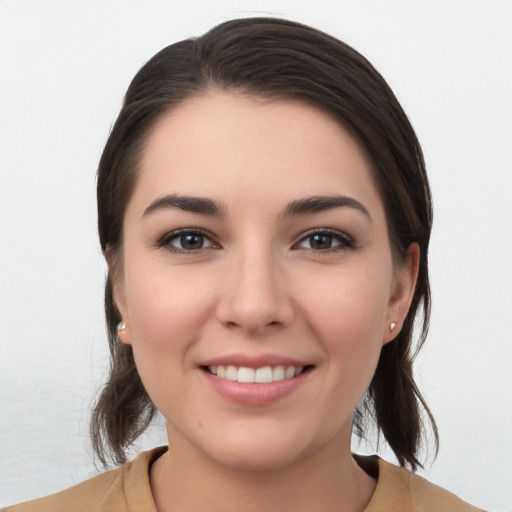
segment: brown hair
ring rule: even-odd
[[[402,329],[395,339],[383,347],[377,369],[369,388],[354,415],[354,430],[363,437],[368,420],[374,421],[392,449],[401,465],[408,463],[413,470],[419,465],[418,454],[426,419],[430,424],[437,450],[438,438],[435,422],[413,379],[412,363],[427,334],[430,309],[430,294],[427,259],[432,219],[431,197],[421,149],[412,127],[389,86],[368,61],[348,45],[311,27],[280,19],[268,18],[250,18],[224,22],[201,37],[182,41],[164,48],[142,67],[129,86],[121,111],[109,137],[99,164],[97,190],[99,235],[103,251],[116,255],[122,244],[122,224],[125,210],[136,181],[138,164],[149,131],[160,117],[188,97],[204,94],[213,88],[263,97],[298,99],[309,103],[333,116],[356,138],[372,163],[375,178],[385,207],[392,250],[396,264],[402,263],[410,243],[417,242],[420,248],[420,268],[414,297]],[[94,450],[104,464],[109,457],[118,463],[125,461],[125,450],[148,426],[156,411],[142,384],[135,365],[131,347],[118,341],[116,327],[121,319],[113,299],[111,275],[108,276],[105,292],[105,305],[111,356],[110,375],[93,411],[91,429]],[[418,312],[421,318],[421,329],[416,351],[412,347],[414,322]]]

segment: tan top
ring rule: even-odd
[[[104,473],[59,493],[6,508],[2,512],[157,512],[150,488],[149,469],[153,462],[168,449],[161,447],[151,451],[143,452],[131,462],[124,465],[117,469]],[[380,512],[384,511],[403,512],[475,512],[480,510],[464,502],[451,493],[404,469],[397,467],[374,456],[370,457],[356,456],[359,465],[378,480],[375,492],[365,512]]]

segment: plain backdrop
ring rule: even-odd
[[[89,409],[108,365],[102,303],[105,269],[96,235],[95,178],[97,162],[129,81],[145,61],[167,44],[198,34],[229,18],[269,14],[308,23],[348,42],[370,59],[388,81],[410,117],[424,149],[434,197],[435,225],[430,256],[434,305],[429,339],[417,363],[418,381],[438,422],[442,441],[437,461],[421,473],[472,503],[494,511],[512,511],[512,150],[512,2],[508,0],[314,0],[209,0],[168,1],[145,0],[0,0],[0,454],[0,506],[52,493],[96,474],[88,439]],[[160,420],[135,448],[134,452],[166,442]],[[354,448],[367,453],[378,449],[370,443]],[[393,460],[384,446],[378,452]]]

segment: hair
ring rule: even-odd
[[[432,222],[432,203],[422,151],[413,129],[392,91],[382,77],[364,57],[348,45],[329,35],[302,24],[275,18],[245,18],[222,23],[200,37],[175,43],[161,50],[142,67],[129,86],[119,115],[112,129],[99,163],[97,189],[99,235],[102,249],[111,262],[119,259],[124,213],[136,183],[138,167],[150,131],[159,119],[187,98],[204,95],[213,89],[271,99],[290,99],[305,102],[329,114],[348,130],[364,150],[371,164],[376,184],[384,204],[394,264],[403,264],[410,244],[416,242],[420,249],[419,273],[413,299],[402,329],[393,341],[383,346],[377,368],[368,390],[354,412],[354,431],[363,438],[370,423],[374,423],[395,454],[400,465],[409,465],[413,471],[420,465],[418,453],[430,425],[437,454],[438,434],[435,422],[414,380],[412,363],[427,335],[430,312],[430,290],[428,272],[428,248]],[[149,425],[157,411],[142,383],[135,365],[132,348],[118,340],[116,328],[121,319],[113,297],[113,269],[111,265],[105,288],[105,307],[111,358],[109,377],[94,407],[91,420],[91,434],[94,451],[104,465],[108,458],[119,464],[126,460],[125,451]],[[417,315],[419,336],[414,350],[413,335]]]

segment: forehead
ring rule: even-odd
[[[377,195],[373,182],[370,166],[361,148],[339,122],[315,107],[296,100],[271,100],[255,97],[240,96],[222,92],[213,92],[188,99],[166,114],[155,124],[148,138],[142,158],[135,193],[147,202],[162,194],[176,193],[205,196],[224,201],[245,193],[256,197],[260,192],[270,204],[271,199],[293,200],[297,197],[338,193],[360,196]]]

